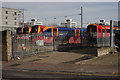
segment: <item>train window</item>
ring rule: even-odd
[[[103,32],[105,32],[105,29],[103,29]]]
[[[92,25],[88,25],[90,26],[87,26],[87,32],[97,32],[97,26]]]
[[[97,32],[97,29],[96,28],[92,28],[92,32]]]
[[[101,29],[99,29],[99,32],[101,32]]]
[[[79,31],[77,29],[76,34],[79,34]]]
[[[106,29],[107,33],[110,33],[110,29]]]
[[[73,31],[69,30],[67,31],[70,33]]]
[[[43,28],[41,28],[42,33],[43,32]]]
[[[22,32],[22,28],[17,28],[17,34],[21,34]]]
[[[61,30],[59,29],[59,31],[63,31]]]
[[[71,31],[74,32],[74,30]]]
[[[63,31],[67,31],[69,30],[65,30]]]
[[[30,28],[26,27],[24,28],[23,29],[23,34],[28,34],[29,30],[29,29]]]
[[[38,32],[38,28],[35,28],[34,31],[36,34]]]
[[[51,32],[51,29],[47,29],[47,32]]]
[[[33,26],[32,29],[31,33],[37,33],[38,31],[38,26]]]
[[[57,29],[53,29],[54,32],[57,32]]]

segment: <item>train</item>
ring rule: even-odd
[[[29,27],[21,27],[17,28],[17,34],[30,34],[31,32],[31,34],[35,33],[39,34],[43,34],[47,33],[53,35],[51,36],[55,35],[53,36],[61,36],[62,33],[68,33],[73,36],[80,36],[80,34],[81,28],[74,28],[60,27],[48,26],[36,25],[35,26]],[[88,30],[85,28],[84,27],[83,32],[86,32]],[[53,34],[53,33],[54,33],[55,34]]]
[[[34,26],[25,28],[21,28],[19,29],[18,27],[17,32],[17,34],[24,34],[22,35],[18,35],[19,37],[18,38],[24,39],[28,39],[28,40],[32,39],[32,41],[37,42],[35,41],[42,40],[43,40],[45,44],[46,43],[53,43],[53,37],[60,38],[58,37],[63,38],[69,41],[69,43],[72,43],[70,44],[75,43],[80,43],[80,33],[81,29],[79,28],[74,28],[60,27],[48,26],[36,25]],[[32,34],[32,38],[28,37],[30,36],[26,34]],[[84,32],[88,31],[86,30],[88,29],[83,29]],[[27,35],[24,35],[25,34]],[[36,36],[33,36],[34,35]]]
[[[17,34],[31,34],[37,35],[39,36],[35,36],[31,38],[30,39],[28,37],[28,35],[26,36],[23,35],[21,38],[29,39],[29,41],[31,39],[32,39],[32,41],[36,42],[38,40],[43,40],[45,44],[46,43],[53,43],[53,37],[59,38],[63,38],[67,39],[70,44],[75,43],[80,43],[81,41],[81,39],[87,38],[89,37],[90,38],[91,34],[93,38],[93,33],[95,33],[94,37],[95,36],[97,38],[106,37],[106,38],[108,37],[109,39],[110,35],[110,26],[95,24],[95,23],[93,24],[89,24],[86,29],[85,27],[83,30],[83,34],[81,37],[81,28],[73,28],[61,27],[47,26],[37,25],[30,27],[17,28]],[[118,27],[113,27],[113,30],[118,31],[120,28]],[[89,33],[90,35],[88,35]],[[104,33],[106,34],[103,34]]]
[[[63,33],[67,33],[71,35],[72,36],[80,36],[81,30],[81,28],[74,28],[60,27],[49,26],[35,25],[36,26],[28,27],[21,27],[17,28],[17,34],[34,34],[32,33],[43,34],[48,33],[52,35],[53,37],[53,35],[58,36],[59,36]],[[94,23],[95,24],[90,24],[86,27],[88,28],[83,28],[83,33],[85,32],[92,33],[90,32],[95,33],[110,33],[110,26],[96,24]],[[120,27],[113,27],[113,30],[116,31],[120,30]]]
[[[98,33],[96,34],[97,38],[101,38],[102,36],[105,37],[109,37],[110,35],[110,26],[106,25],[101,25],[97,24],[93,23],[95,24],[89,24],[87,27],[87,32],[91,34],[94,33]],[[114,26],[112,27],[114,32],[115,33],[119,31],[120,31],[120,27],[116,27]]]
[[[91,32],[104,33],[110,33],[110,26],[106,25],[93,24],[89,24],[87,27],[87,32]],[[113,30],[119,30],[120,28],[120,27],[114,27],[113,25]]]

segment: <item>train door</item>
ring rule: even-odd
[[[90,27],[90,32],[92,32],[92,27]]]
[[[80,36],[80,29],[75,29],[75,36]]]
[[[97,36],[98,38],[102,37],[102,28],[100,26],[98,27]]]
[[[98,31],[98,33],[101,33],[102,31],[103,30],[99,28]]]
[[[32,27],[29,27],[29,33],[31,33],[32,29]]]
[[[105,27],[102,27],[102,32],[105,33]]]
[[[58,36],[58,29],[57,28],[53,28],[53,34],[54,36]]]
[[[102,36],[105,37],[106,35],[106,31],[105,27],[102,27]]]

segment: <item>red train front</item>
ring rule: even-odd
[[[99,38],[103,36],[104,37],[109,37],[110,35],[110,26],[102,25],[95,24],[91,24],[87,26],[87,32],[91,34],[94,33],[96,33],[96,36]],[[113,29],[114,29],[114,28],[113,27]]]

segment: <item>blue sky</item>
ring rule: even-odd
[[[67,19],[72,18],[73,20],[74,21],[78,23],[78,27],[80,24],[80,16],[76,14],[79,14],[80,13],[80,9],[79,9],[82,5],[83,9],[83,22],[85,27],[86,25],[86,23],[91,22],[98,22],[100,18],[101,19],[105,19],[106,21],[113,20],[118,20],[118,2],[3,2],[2,5],[4,7],[20,9],[25,9],[25,21],[30,21],[31,18],[35,18],[40,19],[38,20],[46,24],[55,23],[61,24],[60,23],[60,22],[64,22],[65,20],[66,19]],[[66,18],[64,16],[69,16]],[[56,17],[56,19],[53,18]],[[73,15],[71,16],[68,15]],[[46,20],[44,19],[47,18]]]

